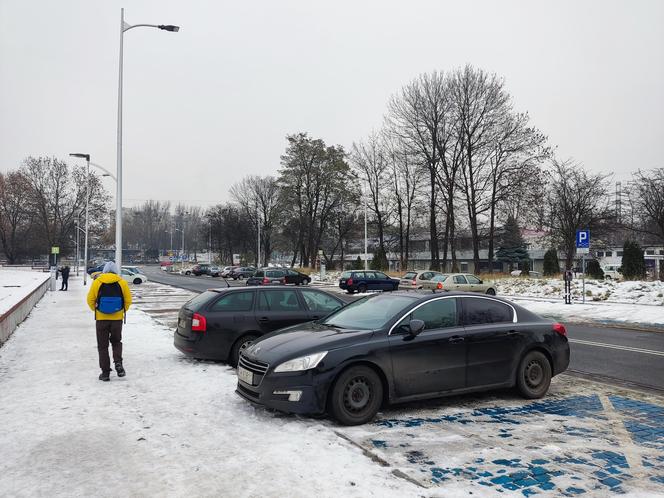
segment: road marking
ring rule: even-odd
[[[662,351],[651,350],[645,349],[626,346],[623,346],[612,344],[595,342],[576,339],[567,339],[571,343],[576,343],[584,345],[594,346],[627,351],[645,354],[650,354],[660,356],[664,356],[664,352]]]
[[[636,478],[640,480],[645,479],[645,473],[642,464],[642,458],[640,454],[638,446],[634,442],[624,424],[624,420],[620,413],[616,410],[606,394],[597,394],[600,400],[609,423],[615,436],[619,439],[620,447],[630,468],[630,473]]]

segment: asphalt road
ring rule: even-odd
[[[622,385],[655,390],[664,392],[664,331],[658,332],[636,330],[595,325],[566,324],[571,350],[571,361],[568,373]],[[157,266],[148,266],[143,269],[150,280],[201,293],[209,288],[226,287],[224,279],[219,278],[186,276],[164,272]],[[230,286],[244,286],[246,282],[227,280]]]

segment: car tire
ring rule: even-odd
[[[186,275],[191,275],[191,272],[190,271],[186,271],[185,274]]]
[[[357,291],[360,293],[366,293],[367,289],[367,286],[365,284],[361,284],[360,286],[359,284]]]
[[[236,368],[238,364],[240,353],[252,342],[259,338],[259,336],[255,334],[249,334],[241,337],[234,343],[231,349],[229,360],[230,365]]]
[[[398,289],[398,284],[394,284],[396,285],[393,285],[392,291],[397,291]]]
[[[525,399],[535,399],[542,398],[548,391],[552,377],[551,366],[547,357],[541,351],[531,351],[522,358],[518,368],[516,383],[519,392]]]
[[[309,285],[311,281],[310,279],[304,279],[302,283],[304,285]]]
[[[343,425],[358,425],[366,423],[372,420],[382,405],[383,397],[383,387],[381,379],[374,370],[366,366],[354,366],[344,371],[336,380],[331,392],[329,403],[329,410],[334,418]]]
[[[495,296],[496,295],[496,291],[492,288],[488,288],[486,292],[487,295]]]
[[[244,279],[243,275],[239,275],[238,278],[239,280],[243,280]]]
[[[605,275],[604,279],[609,281],[613,279],[612,278],[610,275]]]

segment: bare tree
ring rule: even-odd
[[[566,258],[566,268],[571,268],[575,253],[576,230],[587,229],[600,235],[606,223],[612,219],[613,214],[610,204],[608,193],[609,189],[608,180],[610,175],[589,173],[580,165],[574,163],[570,160],[562,162],[552,159],[552,169],[549,173],[550,178],[547,199],[548,214],[547,227],[554,243],[562,249]]]
[[[26,252],[25,241],[27,237],[31,220],[30,212],[24,200],[28,187],[26,179],[20,172],[11,171],[5,174],[0,173],[0,242],[9,263],[13,264]]]
[[[632,226],[638,231],[652,235],[664,243],[664,168],[660,168],[649,171],[645,171],[639,170],[633,175],[634,179],[632,186],[632,191],[634,195],[634,210],[637,215],[638,225]]]

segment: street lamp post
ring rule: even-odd
[[[79,230],[80,212],[77,212],[77,216],[75,224],[76,226],[76,276],[79,276],[79,264],[80,260],[79,249]]]
[[[89,182],[90,160],[90,155],[81,153],[70,153],[70,157],[85,158],[87,166],[86,171],[86,193],[85,216],[84,262],[85,269],[84,270],[84,281],[83,279],[84,286],[87,285],[87,272],[88,250],[88,240],[89,218]]]
[[[175,231],[178,231],[182,233],[182,246],[180,260],[181,258],[181,266],[183,270],[184,268],[184,257],[185,241],[184,222],[183,223],[182,229],[175,228]]]
[[[115,255],[116,264],[121,268],[122,260],[122,99],[123,77],[123,39],[124,33],[130,29],[138,27],[150,27],[172,32],[179,32],[179,26],[169,25],[158,25],[144,24],[130,25],[124,22],[124,10],[122,7],[121,12],[119,61],[118,107],[117,140],[117,167],[116,180],[117,184],[116,191],[116,233],[115,242],[116,246]]]

